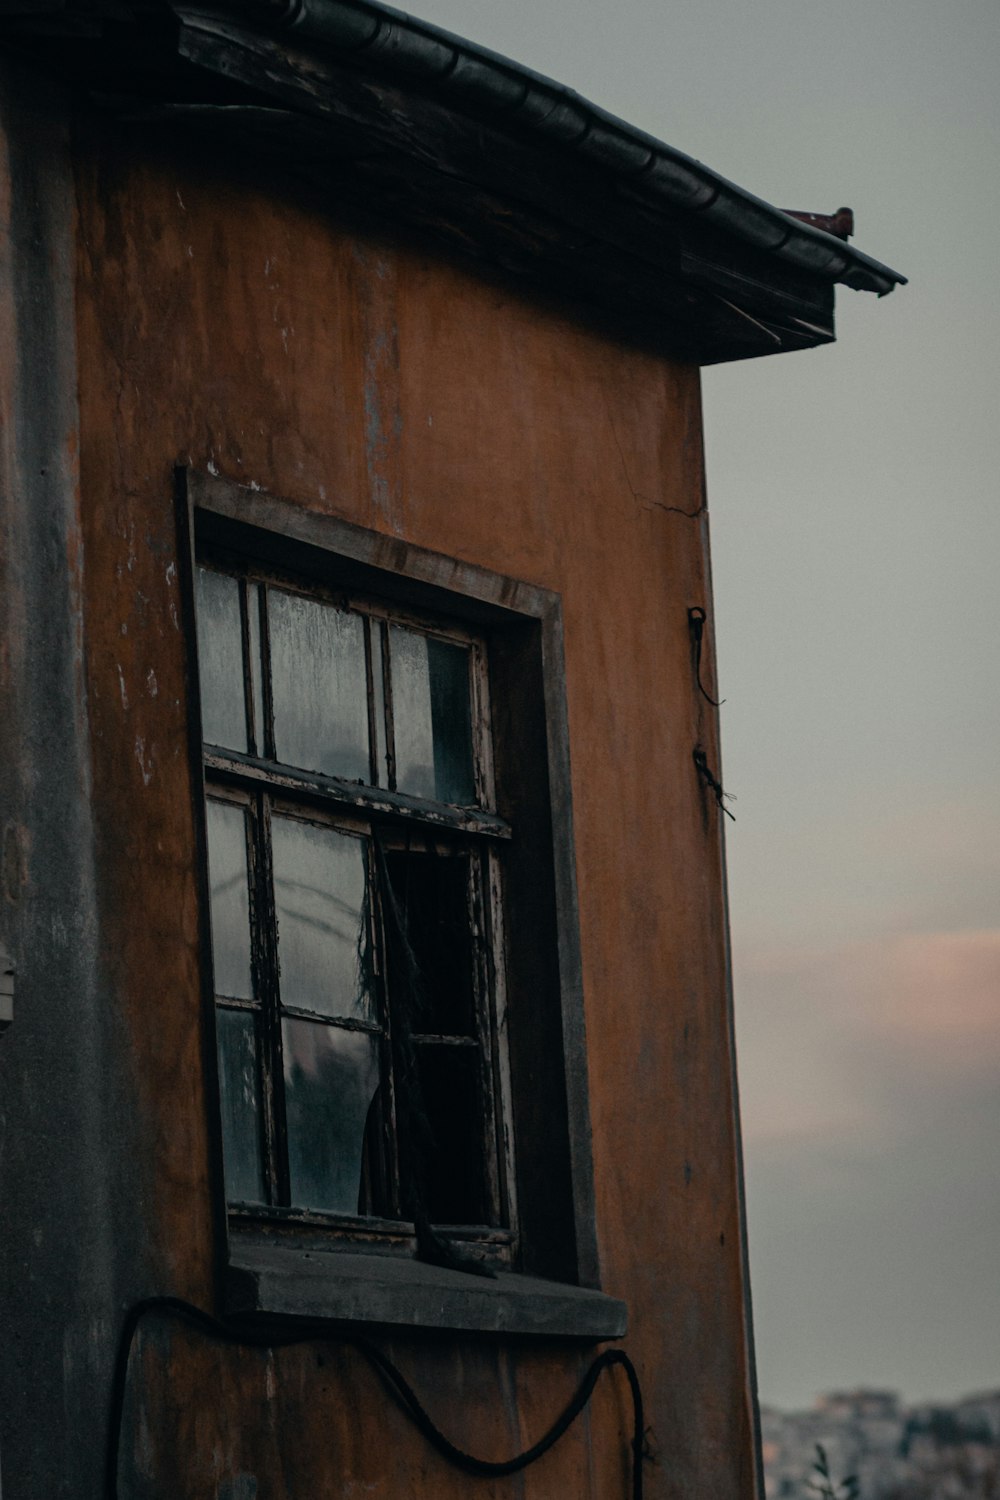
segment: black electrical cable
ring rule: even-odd
[[[721,784],[710,768],[704,749],[697,745],[692,753],[692,758],[699,776],[704,784],[712,791],[718,806],[724,814],[735,822],[735,816],[724,804],[723,798],[733,798],[734,794],[725,792]]]
[[[694,674],[699,691],[709,704],[717,708],[722,706],[725,700],[714,700],[705,688],[701,676],[701,664],[703,644],[703,635],[707,617],[705,609],[701,605],[688,608],[688,621],[695,654]]]
[[[632,1469],[631,1500],[642,1500],[644,1428],[642,1395],[637,1373],[629,1356],[619,1349],[607,1349],[596,1357],[570,1402],[539,1441],[511,1459],[496,1462],[480,1459],[456,1447],[435,1425],[401,1372],[375,1344],[355,1335],[343,1336],[340,1341],[357,1350],[374,1368],[421,1434],[448,1462],[474,1476],[497,1478],[519,1472],[547,1453],[564,1434],[586,1406],[603,1370],[620,1364],[628,1380],[633,1404]],[[106,1461],[105,1500],[118,1500],[118,1471],[129,1358],[139,1324],[149,1312],[168,1312],[222,1341],[248,1347],[279,1348],[336,1337],[327,1326],[304,1324],[296,1333],[284,1336],[231,1327],[192,1304],[173,1296],[154,1296],[136,1303],[127,1314],[119,1341],[113,1378]]]

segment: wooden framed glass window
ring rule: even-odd
[[[234,1215],[329,1222],[389,1235],[418,1221],[513,1245],[515,1217],[507,1060],[503,1043],[505,992],[498,852],[512,831],[496,813],[486,639],[456,624],[260,570],[240,559],[207,553],[197,561],[195,585],[220,1098],[227,1201]]]

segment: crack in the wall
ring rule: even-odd
[[[669,505],[645,494],[635,488],[629,473],[626,457],[618,435],[610,405],[605,391],[605,401],[610,429],[619,455],[624,480],[634,500],[648,510],[655,509],[671,514],[678,514],[690,519],[696,519],[707,512],[707,503],[703,500],[695,510],[689,510],[680,506]]]

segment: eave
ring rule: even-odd
[[[463,257],[472,256],[495,274],[659,352],[705,364],[812,346],[833,340],[833,289],[837,283],[883,295],[906,279],[837,237],[774,208],[686,156],[529,69],[371,0],[217,0],[213,5],[147,0],[6,0],[0,40],[63,78],[136,129],[196,138],[199,150],[249,151],[332,205],[354,204]]]

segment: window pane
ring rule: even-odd
[[[370,630],[374,707],[374,718],[375,734],[374,757],[376,772],[376,785],[385,786],[389,785],[387,770],[385,714],[385,695],[382,642],[384,626],[380,621],[372,620]]]
[[[431,1146],[425,1151],[423,1165],[427,1212],[433,1224],[472,1224],[486,1222],[485,1190],[479,1075],[480,1062],[478,1048],[425,1043],[418,1046],[419,1073],[423,1106],[430,1129]]]
[[[246,812],[242,806],[210,800],[206,805],[211,903],[212,945],[216,994],[242,998],[253,998],[251,965],[246,824]]]
[[[409,1019],[412,1032],[472,1036],[475,1028],[472,948],[469,911],[469,861],[466,855],[445,856],[411,851],[386,851],[386,862],[395,900],[387,915],[389,946],[388,981],[392,1008],[409,1005],[412,1011]],[[414,964],[419,976],[418,996],[409,996]],[[400,948],[401,940],[408,944],[410,963]]]
[[[285,1017],[282,1023],[285,1093],[290,1187],[293,1206],[354,1215],[359,1211],[362,1156],[366,1124],[379,1082],[379,1037],[374,1034]]]
[[[239,601],[239,584],[235,578],[198,567],[196,571],[196,603],[203,739],[208,743],[242,751],[247,751],[242,638]]]
[[[468,648],[432,638],[396,625],[390,629],[397,788],[414,795],[467,806],[475,802],[475,785],[473,772]]]
[[[279,975],[282,1002],[330,1017],[374,1020],[368,969],[368,942],[366,840],[276,815],[272,820],[272,845],[275,900],[278,924]]]
[[[271,660],[271,681],[277,759],[303,769],[367,783],[370,778],[367,687],[362,617],[315,601],[276,590],[268,590]]]
[[[265,1203],[266,1199],[261,1142],[261,1123],[254,1013],[218,1007],[216,1012],[219,1059],[219,1073],[226,1194],[230,1202]]]
[[[260,585],[248,584],[248,630],[252,691],[255,751],[258,756],[265,756],[266,746],[261,637],[260,606]]]

